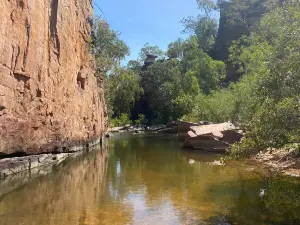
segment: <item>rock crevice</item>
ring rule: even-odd
[[[49,26],[50,32],[50,36],[53,41],[55,52],[53,53],[56,53],[58,57],[58,61],[59,61],[60,49],[60,44],[57,27],[58,7],[58,0],[51,0],[50,11],[50,19],[49,17],[50,23],[50,28]]]

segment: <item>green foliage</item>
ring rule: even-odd
[[[184,55],[184,50],[185,44],[184,40],[183,40],[179,38],[175,41],[170,43],[168,46],[167,56],[170,58],[182,59]]]
[[[263,199],[265,206],[266,210],[271,212],[274,218],[281,218],[285,215],[288,215],[284,223],[291,224],[295,221],[300,221],[300,211],[299,188],[299,184],[296,180],[289,177],[276,177],[274,178],[269,178],[266,187],[265,195]]]
[[[143,90],[140,85],[140,77],[137,73],[132,70],[125,69],[121,68],[116,70],[111,74],[107,78],[107,83],[108,91],[107,95],[109,106],[109,108],[111,111],[110,115],[114,117],[118,117],[125,113],[125,114],[129,114],[131,109],[134,105],[134,104],[140,97],[143,93]]]
[[[139,77],[135,71],[119,68],[120,62],[122,60],[129,54],[129,47],[119,38],[119,34],[115,31],[110,29],[108,24],[103,20],[98,17],[94,19],[93,25],[92,36],[90,42],[90,46],[95,57],[96,70],[96,74],[101,81],[104,76],[105,88],[105,94],[108,105],[109,117],[118,117],[110,122],[112,127],[113,126],[123,125],[123,123],[127,123],[129,119],[127,120],[124,113],[129,113],[134,101],[141,95],[142,91],[139,85]]]
[[[253,90],[253,77],[248,76],[243,78],[239,83],[232,84],[227,88],[216,90],[209,94],[210,95],[200,94],[194,98],[194,102],[188,114],[184,115],[183,119],[189,118],[190,121],[196,122],[200,120],[204,120],[214,122],[219,122],[230,121],[234,122],[241,121],[246,121],[251,118],[252,114],[255,109],[253,102],[255,101],[251,97]]]
[[[147,100],[152,111],[158,120],[160,120],[163,122],[167,122],[171,120],[176,118],[176,112],[174,108],[173,100],[177,98],[177,96],[181,94],[182,90],[181,85],[181,74],[179,62],[175,58],[167,61],[161,61],[156,62],[147,69],[142,75],[143,79],[143,86]]]
[[[240,144],[233,147],[232,153],[235,157],[245,155],[269,148],[284,148],[291,143],[299,142],[300,130],[300,106],[299,102],[300,98],[300,78],[299,74],[300,68],[299,64],[300,56],[299,49],[300,45],[299,41],[300,27],[300,5],[298,1],[291,1],[273,8],[261,21],[257,31],[252,33],[250,37],[239,42],[244,43],[241,48],[237,48],[237,45],[232,47],[233,54],[232,57],[241,68],[241,71],[255,79],[254,86],[254,91],[251,97],[254,101],[253,105],[255,105],[252,116],[247,118],[243,123],[246,123],[247,133],[246,139]]]
[[[206,16],[204,17],[200,16],[196,18],[192,17],[189,17],[185,18],[181,21],[184,27],[183,33],[191,33],[197,37],[197,41],[200,49],[206,52],[208,52],[212,47],[214,45],[217,34],[218,28],[217,21],[213,18]]]
[[[213,90],[217,89],[219,84],[221,80],[225,74],[225,65],[223,62],[214,60],[210,57],[204,52],[197,48],[193,48],[186,52],[184,57],[181,62],[184,73],[189,73],[193,75],[198,78],[199,85],[201,89],[205,94],[209,94]]]
[[[149,55],[153,55],[157,57],[159,59],[163,59],[165,55],[165,53],[157,46],[150,46],[149,43],[146,43],[142,48],[139,54],[139,59],[142,63],[143,62],[146,60],[148,54]]]
[[[114,118],[110,120],[109,126],[112,127],[119,127],[124,126],[130,124],[132,124],[132,121],[130,119],[128,114],[123,113],[118,117]]]
[[[238,25],[245,28],[249,31],[250,31],[249,18],[249,14],[251,11],[250,9],[256,5],[256,4],[260,4],[261,0],[231,0],[229,4],[228,3],[229,6],[227,11],[227,15],[226,15],[230,23],[233,24]]]
[[[145,119],[145,115],[141,114],[139,114],[138,117],[138,119],[134,121],[134,124],[138,126],[145,125],[147,124],[147,120]]]
[[[146,71],[142,73],[142,86],[145,92],[144,102],[147,102],[149,109],[146,113],[148,118],[154,118],[157,122],[161,122],[165,123],[171,120],[175,120],[183,116],[196,116],[195,114],[191,113],[197,101],[196,98],[201,92],[207,94],[219,88],[219,84],[225,73],[225,65],[223,62],[214,60],[210,57],[203,50],[199,49],[198,41],[196,36],[192,36],[186,40],[179,39],[169,45],[168,55],[171,59],[163,61],[159,60],[148,67]]]
[[[136,72],[137,73],[139,73],[141,70],[142,66],[141,62],[140,62],[137,60],[130,60],[127,65],[127,68]]]
[[[188,52],[193,49],[197,49],[199,46],[197,37],[194,35],[192,35],[186,40],[181,39],[177,39],[176,41],[170,43],[168,47],[167,56],[170,58],[176,58],[181,61],[186,55],[187,53]]]
[[[98,73],[105,73],[111,70],[116,66],[118,66],[120,61],[127,55],[129,54],[129,49],[127,45],[126,45],[124,41],[120,40],[119,35],[117,32],[110,29],[108,24],[100,18],[95,18],[93,24],[92,41],[91,45],[93,54],[95,55],[96,63],[96,68]]]
[[[208,15],[214,11],[218,9],[217,4],[212,0],[197,0],[197,2],[199,9],[204,11],[206,14],[207,15]]]
[[[150,123],[166,123],[172,120],[176,120],[185,115],[190,115],[194,105],[196,97],[201,93],[208,94],[219,88],[219,84],[225,74],[225,65],[223,62],[214,60],[206,53],[199,48],[198,40],[196,36],[192,36],[186,40],[179,39],[169,44],[168,54],[169,60],[157,60],[146,68],[141,74],[141,86],[144,90],[144,94],[139,102],[137,103],[132,111],[135,115],[143,113]],[[135,68],[136,62],[131,62],[130,68]],[[143,48],[141,52],[145,55],[147,48]],[[133,115],[134,118],[138,117]]]
[[[231,151],[231,155],[236,158],[242,157],[270,147],[273,148],[279,148],[284,147],[290,143],[299,142],[300,112],[299,102],[300,91],[299,74],[300,68],[298,63],[300,58],[298,37],[300,32],[300,22],[299,4],[296,0],[283,5],[282,7],[276,7],[263,18],[257,30],[248,37],[243,37],[234,43],[230,50],[232,53],[230,57],[233,62],[239,67],[239,72],[245,75],[237,84],[231,84],[228,88],[217,90],[213,84],[210,91],[205,92],[210,95],[201,94],[196,98],[198,103],[193,105],[193,111],[183,117],[197,120],[207,120],[217,122],[222,122],[228,120],[239,122],[241,126],[247,130],[246,136],[240,144],[234,145]],[[187,53],[186,57],[188,67],[183,62],[183,68],[191,68],[188,64],[197,65]],[[201,90],[207,90],[200,82]],[[200,62],[199,58],[195,61]],[[198,68],[193,70],[200,71]],[[202,76],[198,77],[200,81]],[[203,79],[206,81],[210,79]]]

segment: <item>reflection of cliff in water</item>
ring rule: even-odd
[[[100,149],[89,152],[86,152],[81,155],[64,162],[60,166],[54,167],[52,172],[48,175],[38,177],[21,187],[8,194],[1,197],[0,202],[0,224],[28,224],[32,225],[49,224],[100,224],[90,219],[100,217],[100,210],[94,210],[99,207],[100,203],[105,197],[107,185],[106,181],[107,165],[107,149]],[[116,209],[122,206],[115,206]]]

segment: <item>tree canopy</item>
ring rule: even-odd
[[[114,67],[119,65],[119,62],[125,58],[125,56],[129,55],[130,51],[128,46],[119,38],[119,34],[115,31],[110,29],[108,24],[100,18],[96,17],[93,23],[93,27],[91,45],[92,51],[95,56],[96,61],[96,65],[97,71],[101,73],[105,73],[110,70]]]

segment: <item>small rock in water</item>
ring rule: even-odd
[[[195,163],[195,160],[191,159],[189,160],[189,164],[191,164],[191,165]]]
[[[218,160],[215,161],[210,163],[211,165],[220,166],[225,166],[225,164],[220,161],[216,161]]]
[[[251,172],[253,172],[255,170],[252,166],[251,168],[246,168],[246,171]]]
[[[265,193],[265,189],[261,189],[260,192],[259,196],[262,198],[263,196],[264,198]]]

